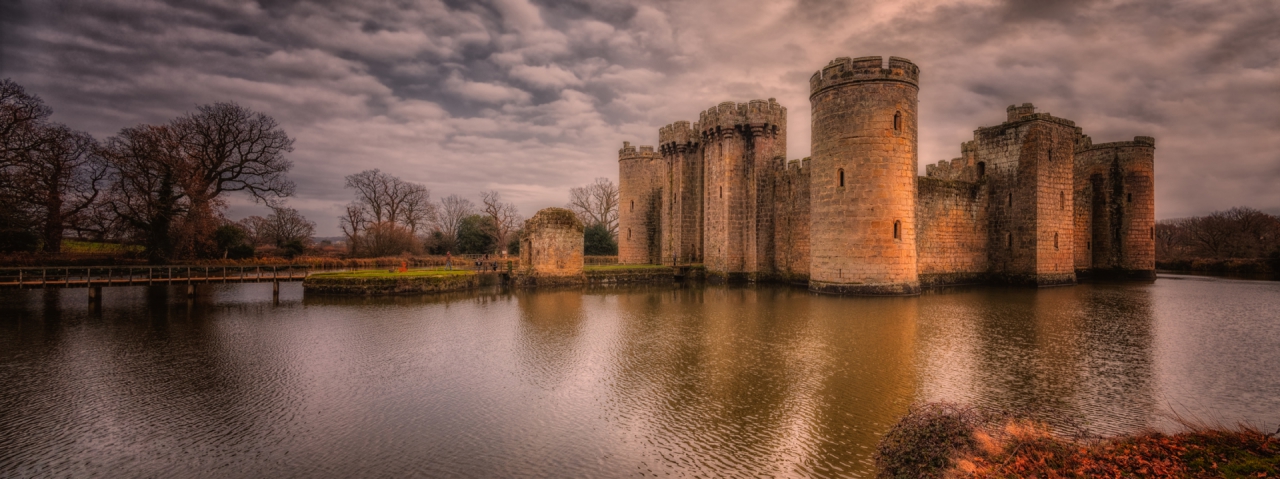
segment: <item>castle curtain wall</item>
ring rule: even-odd
[[[625,143],[620,153],[620,263],[704,264],[711,278],[750,280],[773,279],[805,283],[814,291],[847,294],[915,294],[921,286],[991,281],[1044,285],[1072,284],[1077,276],[1101,273],[1139,279],[1154,278],[1154,139],[1140,136],[1133,141],[1094,145],[1072,121],[1037,112],[1031,103],[1009,106],[1002,124],[976,129],[973,140],[961,144],[961,157],[927,166],[925,177],[917,177],[917,103],[919,68],[901,57],[838,58],[810,78],[814,154],[803,161],[785,162],[786,110],[772,99],[722,103],[701,112],[697,122],[678,121],[659,129],[660,153]]]
[[[988,197],[985,184],[954,179],[919,177],[916,223],[919,279],[923,285],[966,284],[985,281],[990,268],[988,258],[989,239],[987,221]]]

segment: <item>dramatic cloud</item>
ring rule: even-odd
[[[336,216],[352,194],[342,188],[344,175],[374,167],[429,186],[436,198],[456,193],[476,200],[481,190],[498,189],[528,216],[541,207],[564,204],[569,187],[617,175],[616,152],[622,141],[653,144],[658,127],[676,120],[695,120],[699,111],[723,101],[773,97],[789,108],[789,157],[807,157],[810,140],[807,78],[837,56],[892,55],[908,57],[922,67],[920,165],[954,157],[975,128],[1001,122],[1006,105],[1026,102],[1075,121],[1099,143],[1149,135],[1157,137],[1157,216],[1168,219],[1246,204],[1280,214],[1280,60],[1280,5],[1273,1],[989,1],[847,2],[743,0],[680,2],[453,0],[333,2],[96,0],[4,3],[0,8],[0,72],[40,95],[55,109],[55,119],[103,138],[134,124],[164,122],[200,104],[229,99],[274,116],[297,141],[292,176],[300,187],[291,204],[318,223],[320,235],[336,235]],[[243,198],[233,203],[231,217],[259,212],[260,207]]]

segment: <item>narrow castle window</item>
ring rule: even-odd
[[[841,169],[838,169],[838,182],[837,186],[840,187],[844,187],[845,185],[845,176],[844,171],[841,167]]]
[[[900,220],[895,220],[893,227],[893,237],[896,241],[901,239],[901,224]]]
[[[1150,239],[1154,239],[1154,229],[1152,226],[1149,231]]]
[[[1010,250],[1012,249],[1013,243],[1012,238],[1012,234],[1007,232],[1006,237],[1006,247]]]
[[[986,168],[985,162],[979,162],[976,164],[977,168],[977,177],[980,179],[985,176],[985,166]]]
[[[1054,246],[1055,250],[1059,249],[1059,237],[1058,233],[1054,232]]]
[[[1087,241],[1086,244],[1086,248],[1087,250],[1091,250],[1091,241]]]
[[[895,113],[893,120],[893,129],[897,132],[901,132],[902,128],[902,116],[900,111]]]
[[[630,203],[630,211],[633,212],[634,212],[634,200],[631,200]]]
[[[1060,210],[1064,210],[1065,208],[1065,192],[1060,192]]]
[[[719,197],[722,198],[723,198],[723,186],[719,187]]]
[[[1127,196],[1127,202],[1132,202],[1132,193],[1128,193]]]
[[[1053,162],[1053,151],[1051,147],[1048,151],[1048,160],[1049,162]]]
[[[1012,193],[1009,193],[1007,202],[1009,207],[1012,207],[1013,203],[1013,197]]]
[[[627,231],[627,238],[628,240],[632,239],[632,233],[631,228],[628,228]]]

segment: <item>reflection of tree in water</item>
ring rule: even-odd
[[[781,288],[710,288],[617,296],[622,314],[609,408],[612,416],[634,435],[628,439],[642,448],[649,467],[684,474],[713,474],[749,470],[762,474],[834,474],[853,472],[869,450],[858,447],[874,438],[874,431],[858,430],[850,424],[865,419],[862,407],[880,411],[886,402],[893,402],[891,390],[910,389],[911,377],[902,367],[911,357],[900,351],[913,337],[902,332],[904,314],[893,307],[851,311],[847,307],[858,299],[812,297],[806,291]],[[863,354],[881,354],[871,365]]]
[[[572,373],[582,357],[577,345],[583,329],[582,292],[577,290],[565,291],[524,292],[517,296],[520,314],[519,328],[515,354],[524,373],[522,377],[545,389],[551,389]]]
[[[947,384],[924,384],[925,389],[933,389],[930,399],[958,400],[1002,409],[1035,414],[1061,427],[1077,423],[1109,433],[1127,432],[1146,426],[1154,410],[1151,329],[1153,319],[1149,294],[1139,288],[1084,285],[1069,288],[1033,289],[985,289],[927,297],[926,315],[932,323],[921,340],[928,354],[945,354],[953,363],[931,365],[948,371],[930,371],[929,376]]]
[[[180,285],[110,288],[100,317],[87,316],[83,288],[31,292],[44,300],[36,318],[47,331],[40,337],[30,336],[5,353],[41,353],[43,359],[29,363],[40,369],[25,372],[21,378],[4,378],[7,397],[18,400],[5,410],[20,414],[25,426],[11,429],[0,414],[0,430],[23,430],[37,437],[51,428],[74,427],[75,444],[60,445],[58,468],[45,470],[56,475],[83,475],[85,464],[113,464],[137,475],[167,475],[157,468],[181,463],[208,471],[226,467],[262,472],[261,465],[253,466],[255,445],[280,442],[304,428],[288,424],[288,395],[292,393],[284,363],[287,358],[245,354],[243,349],[265,349],[234,323],[260,320],[271,312],[270,306],[229,308],[203,302],[208,296],[201,293],[189,307]],[[13,465],[48,462],[40,457],[49,445],[19,437],[12,442]],[[9,316],[11,304],[0,306],[0,317]]]

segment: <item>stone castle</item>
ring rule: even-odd
[[[1030,103],[1009,106],[1004,124],[976,129],[973,140],[961,144],[961,157],[927,166],[925,177],[918,176],[917,123],[919,67],[903,57],[838,58],[811,77],[812,149],[808,158],[786,162],[786,109],[773,99],[723,103],[701,112],[697,122],[678,121],[659,129],[659,147],[623,145],[619,153],[620,180],[619,263],[630,264],[704,265],[709,276],[728,280],[776,280],[805,283],[814,291],[843,294],[917,294],[922,287],[990,282],[1048,285],[1070,284],[1087,277],[1154,278],[1154,138],[1140,136],[1131,141],[1095,144],[1072,121],[1036,111]]]

